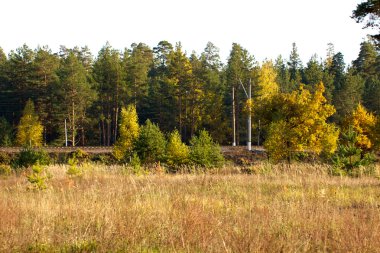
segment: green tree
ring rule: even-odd
[[[5,67],[5,71],[8,81],[9,79],[8,86],[4,91],[7,97],[8,105],[9,103],[8,110],[12,111],[12,116],[14,116],[18,119],[22,115],[23,106],[29,98],[35,99],[37,94],[34,90],[34,84],[35,80],[34,75],[33,62],[35,57],[35,53],[25,44],[23,46],[11,51],[8,56],[8,60]]]
[[[126,108],[122,107],[121,111],[121,115],[119,130],[119,137],[116,142],[114,146],[114,156],[119,160],[125,159],[126,157],[131,155],[134,144],[139,135],[139,129],[138,118],[135,105],[130,105]]]
[[[227,87],[226,92],[228,95],[226,96],[228,113],[233,112],[235,113],[237,119],[235,123],[236,131],[236,145],[239,145],[240,141],[240,134],[246,132],[245,124],[238,119],[243,118],[240,115],[244,107],[246,99],[246,95],[241,87],[241,83],[245,84],[249,83],[250,79],[253,78],[254,57],[249,54],[247,50],[237,43],[233,43],[226,68],[226,75]],[[235,99],[233,101],[231,94],[233,89],[235,95]]]
[[[361,44],[359,54],[357,59],[353,61],[353,68],[359,73],[366,77],[374,76],[376,74],[376,59],[378,56],[375,46],[371,41],[363,41]]]
[[[292,49],[290,54],[288,63],[289,69],[290,78],[291,90],[295,89],[300,84],[301,80],[302,61],[300,59],[297,48],[296,43],[293,43],[292,45]]]
[[[198,135],[199,136],[194,135],[190,141],[190,158],[192,162],[198,165],[206,167],[210,167],[221,166],[224,161],[223,155],[221,154],[221,150],[218,144],[213,141],[209,133],[205,130],[201,130]]]
[[[380,25],[379,19],[380,15],[380,1],[378,0],[369,0],[362,2],[356,6],[356,8],[353,12],[352,18],[356,20],[357,23],[364,22],[365,24],[364,28],[375,28],[379,29]],[[380,34],[377,34],[372,36],[377,42],[378,44],[380,41]]]
[[[96,120],[99,122],[100,128],[99,135],[101,144],[108,146],[115,142],[117,137],[119,112],[122,102],[127,100],[126,86],[125,81],[125,71],[123,71],[122,61],[119,52],[111,47],[112,46],[108,43],[100,50],[93,67],[93,76],[96,84],[95,84],[98,95],[98,99],[96,103],[97,110],[96,111],[99,116]]]
[[[225,113],[225,109],[224,100],[227,92],[231,91],[226,89],[226,84],[222,77],[223,73],[222,65],[219,54],[219,50],[212,42],[208,42],[200,57],[201,65],[200,69],[195,67],[194,75],[200,75],[203,85],[203,91],[204,95],[203,97],[202,124],[199,128],[204,128],[208,130],[213,139],[221,143],[226,141],[230,119]]]
[[[166,140],[164,134],[160,131],[159,127],[148,119],[145,123],[140,129],[140,132],[135,144],[135,148],[134,149],[143,162],[150,163],[160,161],[164,161],[165,157]]]
[[[125,63],[126,81],[130,89],[133,100],[132,102],[136,105],[137,110],[140,111],[140,107],[144,106],[148,94],[149,80],[148,74],[153,64],[153,51],[148,46],[143,43],[136,44],[132,44],[132,49],[128,57],[124,59]]]
[[[354,110],[362,100],[363,93],[364,87],[364,79],[360,76],[354,74],[351,69],[347,74],[344,82],[341,88],[336,91],[334,99],[336,111],[335,119],[340,122]]]
[[[307,64],[306,68],[304,70],[304,78],[303,82],[308,86],[305,86],[311,88],[311,90],[314,90],[316,85],[323,81],[323,67],[321,63],[317,61],[317,55],[313,55],[313,56],[309,61]]]
[[[38,47],[35,51],[35,58],[33,62],[33,73],[35,81],[33,87],[33,93],[37,94],[35,98],[36,106],[39,116],[42,122],[44,122],[45,132],[46,141],[51,141],[57,134],[55,130],[61,122],[55,121],[55,111],[51,109],[54,107],[55,100],[53,95],[59,81],[57,73],[59,66],[59,58],[46,46],[44,47]]]
[[[176,122],[178,130],[182,136],[185,131],[186,106],[186,98],[191,87],[192,83],[193,74],[192,65],[189,59],[183,51],[181,43],[177,43],[174,51],[169,55],[168,60],[168,81],[171,87],[171,92],[172,96],[174,96],[176,104],[175,122]]]
[[[354,131],[352,127],[350,127],[342,133],[339,141],[339,145],[336,153],[332,159],[334,165],[334,169],[333,173],[340,175],[348,173],[350,175],[354,175],[354,169],[363,166],[367,166],[371,164],[375,161],[374,157],[372,153],[366,152],[360,148],[357,144],[358,134]]]
[[[163,131],[169,132],[173,130],[177,125],[175,120],[176,116],[176,107],[172,105],[176,104],[176,98],[174,94],[174,88],[170,83],[168,63],[169,63],[169,56],[173,54],[173,45],[166,41],[160,41],[157,46],[153,48],[154,58],[154,65],[150,71],[149,96],[150,99],[146,100],[147,107],[144,113],[146,117],[157,123]]]
[[[283,59],[281,55],[277,57],[274,67],[275,67],[277,74],[277,78],[276,82],[279,84],[281,93],[282,92],[288,92],[291,90],[290,77],[289,70]]]
[[[13,141],[12,130],[13,130],[11,125],[9,123],[4,117],[0,117],[0,146],[11,146]]]
[[[82,146],[85,144],[85,130],[87,117],[86,114],[87,110],[90,106],[96,97],[96,94],[89,83],[86,70],[81,62],[73,52],[69,52],[67,56],[61,60],[61,64],[58,73],[60,78],[60,82],[57,88],[57,96],[61,104],[60,108],[63,118],[61,118],[61,122],[63,122],[65,118],[68,119],[68,126],[71,144],[74,147],[78,142],[77,138],[79,135]],[[61,127],[61,132],[63,133],[62,129]]]
[[[17,131],[16,141],[18,145],[30,147],[37,147],[42,145],[43,135],[42,136],[43,131],[43,127],[39,120],[39,119],[34,109],[34,104],[32,100],[28,100],[23,111],[23,114],[20,120]]]

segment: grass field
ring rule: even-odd
[[[41,191],[31,190],[25,175],[0,177],[0,252],[192,252],[380,252],[380,180],[376,178],[364,178],[332,177],[327,174],[327,166],[296,164],[289,167],[280,165],[274,166],[263,163],[252,168],[257,174],[241,174],[238,168],[226,168],[205,173],[171,175],[158,173],[140,176],[129,173],[119,167],[88,166],[83,176],[71,178],[66,175],[67,166],[49,166],[48,170],[52,177],[47,181],[48,189]]]

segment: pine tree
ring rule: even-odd
[[[291,89],[293,90],[295,88],[299,85],[301,81],[301,77],[302,63],[299,57],[298,50],[295,42],[292,45],[292,50],[290,54],[288,63],[290,76]]]
[[[193,74],[192,65],[190,61],[182,50],[182,47],[180,43],[177,43],[174,51],[169,55],[168,60],[168,69],[169,77],[168,81],[170,85],[170,93],[175,97],[176,103],[176,109],[175,122],[177,123],[177,127],[181,135],[184,135],[186,123],[185,124],[186,110],[186,98],[191,87],[192,83]]]
[[[99,97],[97,103],[97,115],[100,115],[97,119],[100,126],[99,136],[101,144],[108,146],[115,142],[117,137],[119,112],[122,105],[122,101],[126,101],[128,96],[127,96],[125,80],[125,71],[123,71],[122,62],[120,56],[120,52],[112,48],[110,44],[107,43],[100,51],[93,67],[93,76],[96,83],[96,88]]]
[[[211,167],[223,165],[224,159],[218,144],[214,142],[209,134],[206,130],[201,130],[198,135],[199,136],[194,135],[190,141],[190,157],[193,162],[198,165],[206,167]]]
[[[314,90],[315,86],[321,82],[323,81],[323,68],[322,64],[318,62],[317,57],[315,54],[309,61],[307,64],[306,68],[304,70],[304,78],[303,83],[304,83],[312,90]]]
[[[375,65],[378,54],[376,50],[375,45],[370,41],[363,41],[360,46],[360,49],[359,54],[357,59],[353,61],[353,66],[356,71],[366,77],[374,76],[376,74],[376,70]]]
[[[71,144],[73,147],[80,141],[83,146],[85,143],[85,130],[87,117],[86,113],[96,97],[96,94],[88,81],[88,74],[85,68],[79,59],[73,52],[69,52],[66,58],[62,58],[60,68],[58,72],[60,79],[56,92],[57,97],[61,104],[60,108],[61,112],[61,122],[63,122],[65,118],[68,119],[68,126]],[[63,129],[61,127],[61,133],[63,133]],[[81,137],[79,141],[77,137]]]
[[[164,161],[165,157],[166,140],[164,135],[156,124],[153,123],[149,120],[147,120],[144,125],[140,128],[140,132],[135,144],[135,150],[143,162],[148,163],[156,162],[160,161]]]
[[[365,24],[364,28],[379,28],[380,24],[379,20],[380,16],[380,1],[378,0],[366,0],[368,1],[363,1],[357,5],[356,9],[353,12],[352,18],[356,20],[357,23],[362,22],[366,23]],[[380,34],[370,36],[377,42],[378,46],[380,43]]]
[[[39,119],[34,109],[34,104],[32,100],[28,100],[23,111],[23,114],[20,120],[18,127],[16,139],[17,144],[22,146],[33,147],[37,147],[42,145],[43,135],[42,136],[43,131],[43,127],[39,120]]]
[[[354,110],[362,100],[363,93],[364,87],[364,79],[359,75],[355,75],[352,70],[349,70],[345,78],[345,80],[340,89],[335,92],[334,102],[336,110],[336,115],[333,116],[339,123]]]

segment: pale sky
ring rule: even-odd
[[[160,40],[167,40],[174,45],[179,40],[189,55],[194,49],[199,55],[209,40],[219,48],[222,61],[226,62],[233,42],[239,43],[251,53],[259,63],[266,58],[274,59],[281,54],[287,60],[293,42],[297,43],[298,51],[304,64],[316,53],[320,57],[325,58],[327,45],[330,42],[334,44],[336,52],[340,51],[345,55],[345,63],[349,63],[358,56],[360,44],[370,31],[362,30],[362,24],[357,24],[350,17],[360,0],[243,0],[194,0],[190,1],[174,0],[106,0],[2,0],[0,16],[0,46],[7,53],[25,43],[33,49],[40,45],[48,45],[55,53],[61,44],[70,47],[88,45],[95,57],[103,45],[108,41],[115,48],[121,50],[135,42],[143,42],[152,47],[156,46]]]

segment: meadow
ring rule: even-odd
[[[202,172],[168,174],[157,168],[151,173],[133,172],[129,167],[84,164],[82,175],[68,176],[68,165],[52,165],[47,168],[46,190],[34,190],[26,178],[27,171],[17,175],[4,176],[0,178],[0,252],[378,252],[380,248],[380,180],[375,177],[363,177],[357,178],[330,176],[328,165],[312,164],[273,165],[261,162],[247,169],[229,166]]]

